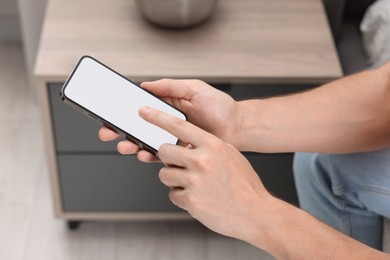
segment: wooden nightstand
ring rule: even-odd
[[[134,156],[119,156],[114,145],[100,142],[97,137],[99,126],[61,103],[58,94],[60,88],[80,56],[87,54],[95,57],[136,82],[166,77],[177,78],[198,78],[218,87],[227,92],[237,99],[288,93],[312,87],[341,76],[340,66],[320,0],[255,0],[220,0],[214,15],[205,23],[187,30],[167,30],[153,26],[143,19],[132,0],[83,0],[79,1],[49,0],[35,71],[36,84],[43,121],[47,155],[50,171],[56,216],[69,220],[110,219],[189,219],[188,214],[173,206],[167,198],[167,189],[159,182],[157,174],[160,165],[141,164]],[[271,155],[247,154],[248,158],[261,175],[265,185],[275,194],[291,202],[296,201],[291,173],[291,154]]]

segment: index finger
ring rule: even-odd
[[[176,137],[183,142],[188,143],[196,147],[197,147],[203,144],[208,140],[214,136],[187,121],[185,121],[179,118],[150,107],[142,107],[139,111],[140,116],[145,120],[167,131]]]

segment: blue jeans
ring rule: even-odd
[[[294,176],[297,189],[300,207],[319,219],[349,236],[379,250],[382,248],[383,217],[390,218],[390,148],[374,152],[339,155],[304,153],[296,153],[294,160]]]

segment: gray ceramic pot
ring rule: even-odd
[[[141,12],[146,19],[158,25],[174,28],[183,28],[196,25],[207,19],[212,13],[218,0],[136,0],[138,6]]]

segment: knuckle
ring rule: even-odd
[[[189,161],[194,165],[198,167],[202,170],[206,170],[210,169],[215,162],[214,161],[215,156],[211,155],[218,154],[223,154],[225,151],[224,143],[221,140],[217,139],[211,139],[207,141],[205,145],[206,149],[203,149],[202,152],[197,153],[196,155],[191,157]]]
[[[199,176],[195,174],[190,174],[192,175],[187,176],[187,186],[191,187],[195,186],[199,186],[200,182],[200,180]]]
[[[235,149],[235,148],[232,144],[228,143],[225,144],[230,148],[228,149]]]
[[[187,160],[191,165],[195,165],[198,160],[198,156],[194,154],[189,154],[186,159],[187,159]]]
[[[225,143],[219,139],[215,138],[211,138],[206,141],[207,152],[214,154],[218,153],[216,154],[222,153],[225,149]]]
[[[219,150],[221,145],[220,142],[214,140],[210,140],[208,144],[211,149],[214,150]]]
[[[173,130],[177,130],[180,129],[185,126],[186,122],[185,121],[178,118],[174,117],[172,121],[172,124],[171,125]]]
[[[207,153],[202,153],[198,155],[197,158],[194,158],[193,163],[195,165],[202,170],[208,170],[210,168],[211,158]]]
[[[219,149],[222,145],[222,141],[216,138],[210,138],[206,141],[206,145],[211,148],[214,149]]]
[[[190,193],[186,195],[184,199],[185,203],[186,204],[188,209],[196,209],[198,205],[198,200],[197,196],[192,194],[193,193]]]
[[[193,79],[192,82],[193,84],[198,85],[204,84],[205,83],[201,80],[197,79]]]
[[[169,78],[164,77],[166,78],[162,78],[161,81],[164,82],[169,83],[173,80]]]
[[[227,151],[231,153],[232,152],[238,152],[235,146],[229,143],[226,143]]]
[[[160,118],[162,116],[162,112],[161,111],[157,109],[153,109],[153,113],[148,113],[148,115],[149,115],[156,118]]]

